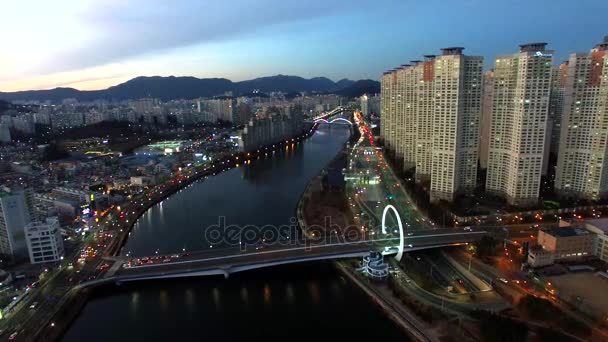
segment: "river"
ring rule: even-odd
[[[327,261],[265,269],[231,275],[229,279],[216,277],[163,280],[104,287],[96,291],[91,300],[63,337],[63,341],[175,341],[251,339],[332,340],[382,338],[406,340],[404,334],[354,285],[345,280]],[[204,233],[206,227],[217,224],[219,217],[224,217],[228,225],[288,225],[292,223],[297,203],[308,181],[332,160],[349,137],[349,129],[343,126],[319,127],[312,137],[272,156],[230,170],[191,185],[150,209],[136,223],[123,252],[133,256],[163,254],[212,248]]]

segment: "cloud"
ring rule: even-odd
[[[362,1],[316,0],[223,0],[188,1],[136,0],[132,1],[100,0],[81,10],[79,21],[85,26],[86,36],[80,38],[76,43],[58,51],[50,52],[28,68],[22,72],[31,74],[55,73],[80,69],[121,61],[143,55],[153,55],[177,48],[264,34],[277,29],[279,25],[342,13],[359,8]],[[70,39],[69,35],[56,39]]]

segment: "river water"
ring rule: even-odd
[[[214,277],[161,280],[104,287],[98,290],[79,316],[63,337],[63,341],[133,341],[274,340],[336,340],[378,338],[407,340],[400,330],[354,285],[347,281],[326,261],[258,270],[230,275],[229,279]],[[288,225],[292,223],[298,200],[309,180],[320,172],[335,156],[349,137],[349,128],[342,126],[320,127],[311,138],[286,150],[195,183],[148,210],[136,224],[123,251],[132,256],[138,256],[200,250],[211,248],[204,234],[206,227],[217,224],[219,217],[224,217],[227,225]]]

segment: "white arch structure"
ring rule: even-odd
[[[387,235],[386,222],[386,216],[390,208],[395,215],[397,219],[399,230],[400,237],[400,241],[397,255],[395,257],[396,260],[399,261],[401,260],[404,250],[404,234],[402,222],[398,212],[393,205],[389,204],[384,209],[382,216],[382,233]]]
[[[331,121],[329,121],[325,119],[318,119],[314,121],[317,123],[326,123],[330,124],[335,122],[338,121],[342,121],[347,123],[350,125],[354,125],[349,120],[342,118],[336,118]]]

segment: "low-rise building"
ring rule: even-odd
[[[551,252],[544,249],[541,245],[536,245],[529,249],[528,255],[528,259],[527,259],[529,266],[534,267],[532,268],[548,266],[553,264],[555,260],[554,254]]]
[[[559,228],[540,229],[538,233],[538,244],[545,250],[554,254],[555,261],[578,259],[593,255],[593,240],[594,236],[587,230],[582,228],[568,227],[561,227]]]
[[[59,223],[57,218],[47,218],[44,222],[38,221],[29,223],[25,228],[27,245],[31,264],[53,262],[61,260],[64,254],[63,240],[61,234]]]
[[[603,218],[599,219],[591,219],[585,221],[585,228],[594,234],[593,248],[593,252],[595,256],[599,257],[602,261],[608,262],[608,218]]]

